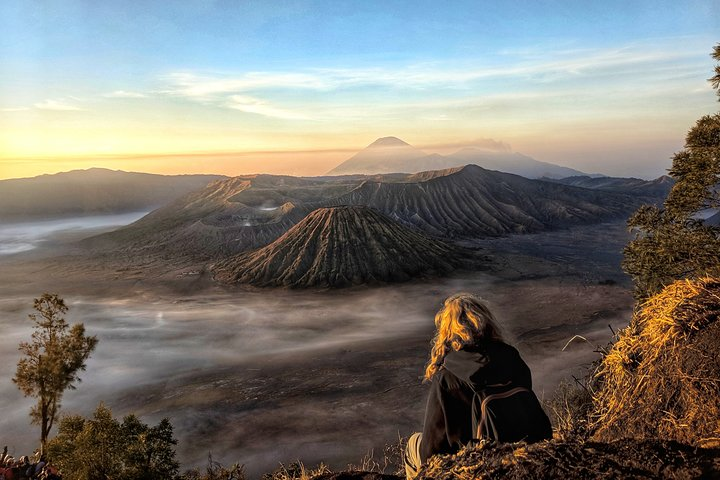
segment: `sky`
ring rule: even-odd
[[[6,0],[0,3],[0,179],[95,167],[159,173],[212,173],[235,175],[260,172],[315,176],[326,172],[379,137],[396,136],[425,151],[446,154],[470,146],[500,143],[538,160],[609,175],[654,178],[666,172],[673,153],[682,148],[686,132],[700,116],[718,112],[717,98],[706,80],[713,74],[712,47],[720,41],[720,1],[701,1],[528,1],[318,0],[246,1]]]

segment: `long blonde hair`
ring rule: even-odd
[[[481,299],[469,293],[457,293],[447,298],[435,316],[436,333],[431,342],[432,346],[429,361],[426,367],[424,379],[429,381],[442,364],[445,357],[451,350],[456,351],[467,345],[471,345],[482,339],[503,340],[501,332],[492,313]]]

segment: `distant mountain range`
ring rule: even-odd
[[[512,233],[526,233],[626,216],[642,203],[656,202],[658,197],[638,193],[639,185],[630,185],[625,190],[605,191],[524,178],[516,175],[493,171],[472,165],[461,168],[401,175],[350,176],[305,178],[265,175],[239,177],[216,181],[155,211],[131,225],[86,241],[86,246],[119,254],[137,261],[160,259],[178,264],[201,261],[215,262],[254,249],[266,246],[280,237],[316,209],[351,205],[371,207],[401,225],[441,240],[482,237]]]
[[[109,170],[100,168],[92,168],[87,170],[78,170],[50,175],[44,175],[28,178],[0,180],[0,219],[11,220],[111,213],[120,213],[155,209],[189,192],[203,187],[211,181],[227,177],[216,175],[160,175]]]
[[[13,221],[31,219],[133,212],[158,208],[213,181],[228,178],[221,175],[161,175],[92,168],[30,178],[0,180],[0,220]],[[329,175],[348,177],[337,181],[318,177],[309,182],[304,178],[284,177],[287,185],[276,183],[277,176],[253,176],[253,188],[244,192],[241,203],[253,207],[262,207],[261,202],[276,206],[289,201],[294,204],[306,203],[308,196],[313,197],[314,190],[321,189],[325,197],[334,197],[345,192],[347,185],[355,186],[363,180],[388,182],[408,182],[407,173],[435,172],[470,164],[478,165],[488,169],[513,173],[530,178],[546,177],[550,181],[567,177],[592,178],[572,169],[538,161],[518,153],[504,152],[467,148],[446,156],[435,154],[429,155],[395,137],[383,137],[331,171]],[[267,188],[261,188],[262,178],[273,178]],[[287,196],[288,188],[292,189],[292,196]],[[251,197],[261,192],[256,199]]]
[[[278,239],[263,248],[238,255],[218,263],[212,267],[215,279],[227,283],[247,283],[259,286],[286,286],[297,287],[320,286],[338,287],[381,282],[404,281],[427,274],[441,274],[451,272],[461,263],[462,257],[458,249],[431,238],[414,229],[410,229],[369,207],[363,206],[341,206],[314,210]]]
[[[542,178],[547,181],[586,188],[620,192],[634,191],[641,195],[661,198],[665,198],[674,184],[674,180],[668,176],[664,175],[653,180],[649,181],[636,178],[598,177],[580,176],[576,176],[559,179]]]
[[[229,178],[215,175],[166,176],[96,169],[0,182],[0,219],[112,213],[162,206],[129,226],[84,240],[81,244],[100,259],[104,257],[131,268],[153,265],[167,271],[174,267],[213,265],[214,277],[223,282],[286,286],[333,286],[394,281],[420,276],[448,273],[459,264],[477,266],[479,258],[454,245],[455,241],[508,234],[527,233],[626,217],[642,203],[660,203],[673,184],[667,176],[651,181],[607,177],[573,176],[560,179],[533,179],[471,165],[412,173],[384,173],[298,177],[274,175],[252,175]],[[390,136],[350,159],[378,166],[390,158],[416,163],[418,150]],[[473,153],[466,150],[456,154],[457,158]],[[428,162],[439,160],[437,156],[425,156]]]
[[[477,148],[466,148],[447,156],[436,154],[428,154],[395,137],[385,137],[377,140],[355,155],[330,171],[327,175],[377,174],[390,173],[414,173],[432,170],[439,170],[474,164],[490,170],[495,170],[519,175],[532,179],[544,177],[551,178],[562,178],[572,176],[587,176],[588,174],[570,168],[539,161],[520,153],[488,150]]]

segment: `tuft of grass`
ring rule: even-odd
[[[578,438],[584,440],[588,438],[593,406],[593,396],[589,386],[576,379],[572,382],[563,380],[558,386],[550,400],[545,402],[545,408],[549,413],[554,429],[554,437],[563,441],[567,441]]]
[[[211,452],[208,455],[208,462],[204,472],[197,468],[187,471],[182,475],[180,476],[180,480],[246,480],[246,474],[244,465],[237,463],[228,468],[218,462],[213,460]]]
[[[361,460],[359,464],[348,464],[347,469],[349,471],[372,472],[382,474],[392,474],[401,476],[405,476],[403,457],[407,443],[408,438],[403,438],[398,432],[398,442],[391,444],[386,444],[380,457],[376,459],[374,450],[370,450]]]
[[[668,439],[696,445],[705,445],[720,437],[720,364],[716,361],[720,353],[720,339],[716,339],[716,330],[720,323],[714,326],[720,317],[720,280],[708,277],[700,279],[676,281],[639,306],[629,326],[620,332],[618,340],[603,359],[595,378],[601,387],[594,393],[595,413],[591,427],[594,431],[594,438],[606,441],[623,437]]]
[[[301,461],[296,461],[287,466],[281,464],[276,470],[271,473],[267,473],[262,476],[262,480],[309,480],[317,476],[329,473],[331,472],[327,466],[321,463],[314,468],[307,468]]]

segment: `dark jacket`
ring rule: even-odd
[[[420,453],[423,462],[432,455],[456,452],[473,439],[473,398],[475,391],[482,395],[498,391],[494,385],[503,385],[500,390],[521,387],[531,390],[532,384],[530,370],[514,347],[498,341],[482,341],[475,345],[465,347],[461,350],[448,353],[442,366],[432,379],[426,410]],[[534,393],[528,392],[513,397],[512,401],[506,404],[515,411],[509,412],[510,438],[499,439],[505,441],[538,441],[552,436],[551,426]]]

